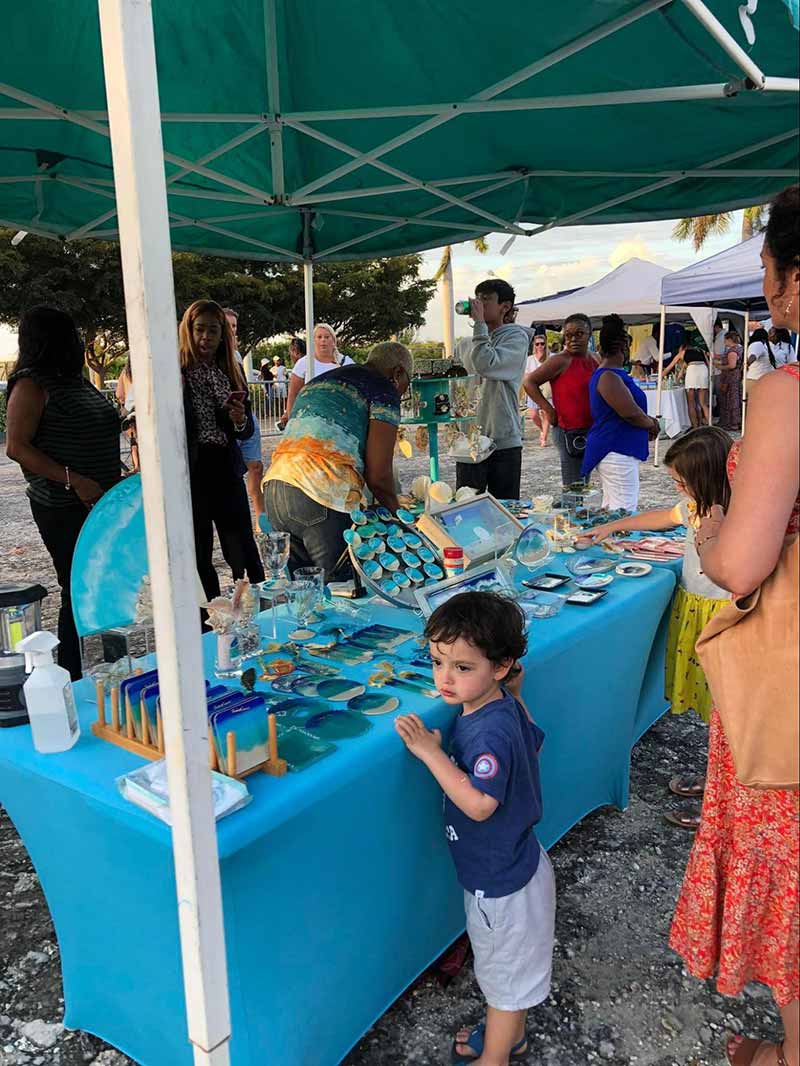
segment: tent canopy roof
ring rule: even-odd
[[[763,270],[760,257],[763,241],[763,233],[699,262],[664,277],[661,288],[661,298],[666,305],[690,302],[697,305],[718,306],[722,305],[731,310],[748,310],[755,315],[766,310],[767,306],[763,296]]]
[[[522,303],[517,319],[520,324],[529,325],[533,323],[560,323],[572,314],[580,312],[589,316],[594,326],[600,326],[603,316],[613,313],[619,314],[627,325],[657,321],[660,316],[662,279],[669,273],[666,269],[651,262],[633,257],[613,270],[595,283],[566,294]],[[690,317],[689,308],[670,308],[674,316]]]
[[[399,7],[351,0],[297,4],[284,0],[239,0],[223,10],[212,0],[153,4],[173,247],[246,259],[365,258],[435,247],[491,232],[588,222],[625,222],[711,212],[764,201],[788,184],[798,167],[797,40],[784,2],[763,3],[752,19],[757,39],[750,49],[732,0],[709,0],[708,7],[730,36],[712,36],[693,11],[701,0],[546,0],[508,5],[488,48],[485,5],[408,0]],[[0,101],[0,224],[65,239],[118,237],[96,0],[32,0],[4,11],[6,40],[32,44],[5,49]],[[747,73],[763,88],[747,87]]]

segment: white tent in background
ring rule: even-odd
[[[569,293],[549,298],[520,302],[517,323],[528,326],[534,323],[560,323],[572,314],[580,312],[589,316],[596,327],[600,325],[603,316],[613,313],[619,314],[628,326],[658,321],[661,315],[661,284],[670,271],[649,261],[633,257],[594,283]],[[670,306],[669,318],[694,321],[709,346],[713,343],[713,311],[707,307],[688,306],[689,301],[682,301],[683,306]]]
[[[749,311],[751,318],[765,317],[768,313],[763,296],[763,269],[760,258],[763,241],[763,233],[719,253],[663,277],[661,284],[660,300],[667,307],[689,303],[716,307],[722,304],[731,311]]]
[[[769,311],[763,296],[763,269],[760,257],[763,244],[763,233],[749,239],[706,259],[665,276],[662,281],[660,298],[668,316],[674,309],[673,304],[688,301],[706,306],[710,309],[718,308],[742,315],[744,319],[743,338],[744,347],[742,401],[742,433],[745,429],[747,394],[747,363],[749,344],[750,320],[769,318]]]

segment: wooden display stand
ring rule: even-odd
[[[160,709],[157,714],[157,735],[152,737],[145,709],[142,705],[140,711],[142,735],[139,739],[135,733],[133,716],[129,702],[126,708],[124,728],[121,723],[119,700],[120,696],[119,686],[113,686],[110,691],[111,713],[111,723],[107,722],[106,713],[105,685],[99,680],[96,685],[97,718],[90,729],[94,735],[149,760],[163,758],[165,751],[162,719]],[[268,759],[239,774],[230,772],[220,765],[211,730],[208,735],[210,768],[239,780],[260,769],[272,776],[284,776],[288,771],[288,762],[279,757],[276,716],[269,712]],[[236,768],[236,736],[230,730],[226,737],[226,766]],[[135,672],[141,674],[141,669]]]

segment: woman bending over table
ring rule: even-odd
[[[690,422],[693,428],[709,423],[709,384],[710,374],[707,354],[696,347],[682,347],[677,354],[664,369],[665,374],[670,372],[677,366],[683,364],[685,368],[684,385]]]

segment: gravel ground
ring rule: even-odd
[[[666,946],[669,924],[691,841],[689,835],[663,825],[660,815],[669,804],[667,781],[681,767],[701,768],[705,757],[705,729],[694,719],[665,717],[646,734],[633,753],[631,804],[625,813],[607,807],[585,818],[551,852],[558,883],[557,940],[553,992],[547,1003],[530,1014],[528,1063],[544,1066],[581,1066],[594,1062],[622,1066],[713,1066],[724,1062],[723,1037],[727,1029],[769,1036],[777,1032],[777,1016],[767,990],[752,985],[738,1001],[719,997],[711,984],[691,980]],[[26,851],[7,816],[0,808],[0,1065],[127,1066],[132,1061],[90,1035],[62,1029],[63,1005],[58,946],[46,904]],[[482,1002],[469,965],[446,989],[429,976],[398,1000],[345,1060],[346,1066],[391,1066],[448,1062],[452,1033],[463,1023],[481,1020]],[[27,579],[56,590],[55,575],[31,520],[19,469],[0,452],[0,570],[2,580]],[[559,481],[555,448],[541,449],[531,441],[526,445],[524,492],[529,495],[555,491]],[[663,469],[642,467],[642,506],[660,506],[672,500],[671,484]],[[57,594],[44,601],[44,624],[54,629]],[[424,461],[415,458],[402,466],[403,479],[424,470]],[[443,477],[452,478],[452,465],[443,463]],[[311,1066],[332,1066],[322,1058]]]

